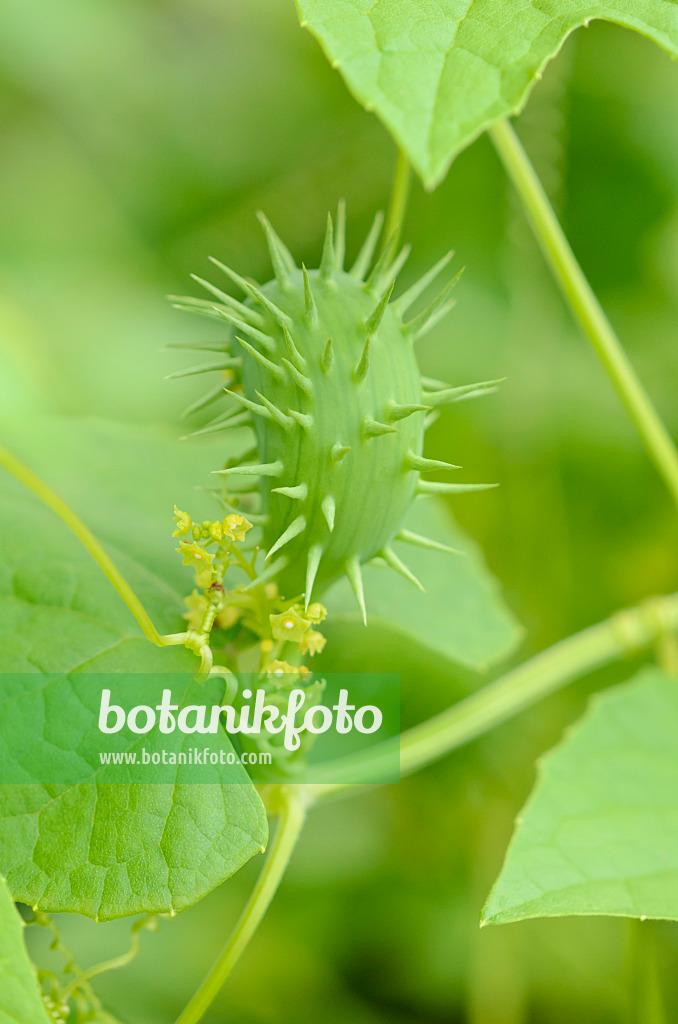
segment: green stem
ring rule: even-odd
[[[519,196],[543,254],[569,306],[596,350],[612,382],[674,499],[678,504],[678,450],[624,351],[611,325],[575,257],[532,165],[516,134],[507,120],[500,120],[489,129],[489,135]]]
[[[239,920],[227,944],[210,972],[190,1002],[178,1018],[175,1024],[198,1024],[217,996],[262,919],[278,887],[297,841],[305,819],[305,804],[302,787],[284,787],[281,792],[282,801],[275,835],[261,873]]]
[[[136,619],[145,635],[150,641],[160,647],[166,646],[166,641],[158,632],[141,602],[127,581],[99,542],[69,506],[36,475],[7,450],[0,445],[0,465],[35,495],[61,519],[73,532],[97,563]]]
[[[389,206],[384,233],[384,240],[387,245],[391,240],[392,252],[396,249],[399,241],[406,210],[409,193],[411,177],[411,169],[407,158],[403,151],[399,148],[396,162]]]
[[[324,768],[337,781],[332,784],[309,786],[309,795],[314,801],[383,778],[391,767],[399,745],[401,776],[410,774],[493,728],[579,677],[616,659],[648,647],[668,631],[678,630],[678,594],[653,599],[636,608],[620,612],[610,619],[586,629],[552,646],[440,714],[403,733],[400,738],[386,741],[364,754],[346,758]]]

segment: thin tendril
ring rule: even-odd
[[[75,992],[93,979],[105,973],[125,967],[135,959],[140,949],[141,937],[141,930],[155,927],[155,918],[143,918],[132,924],[130,948],[127,952],[117,957],[93,966],[79,973],[64,990],[61,995],[62,1001],[66,1004]]]

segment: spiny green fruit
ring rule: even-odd
[[[378,557],[417,585],[422,586],[390,546],[394,539],[444,549],[440,544],[399,529],[406,511],[416,494],[457,492],[486,486],[422,481],[421,472],[457,468],[422,456],[427,413],[436,407],[498,383],[492,382],[452,388],[428,380],[424,389],[414,352],[414,343],[453,306],[449,294],[456,278],[420,313],[406,322],[405,313],[452,258],[451,252],[395,301],[391,301],[396,277],[408,254],[407,246],[396,258],[389,240],[370,270],[381,228],[379,214],[350,272],[344,270],[344,208],[340,203],[336,234],[330,216],[319,270],[300,269],[263,214],[259,215],[267,237],[275,278],[261,286],[212,260],[245,294],[242,303],[206,281],[196,278],[218,301],[177,298],[176,305],[221,319],[229,329],[227,341],[200,346],[227,354],[224,359],[172,375],[179,376],[204,370],[230,370],[236,385],[211,391],[199,405],[205,404],[224,391],[239,408],[220,417],[205,430],[220,430],[250,422],[255,430],[257,461],[216,470],[230,482],[233,477],[254,477],[261,499],[261,516],[267,560],[266,578],[276,577],[284,594],[304,593],[306,602],[345,572],[365,617],[361,564]]]

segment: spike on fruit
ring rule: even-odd
[[[206,425],[206,426],[180,438],[180,440],[217,433],[230,429],[252,424],[248,412],[243,412],[232,415],[225,419],[220,417],[214,422]]]
[[[381,556],[390,568],[392,568],[410,582],[414,584],[419,590],[424,591],[424,587],[414,573],[404,564],[390,547],[386,546],[380,553]]]
[[[293,426],[293,420],[285,414],[272,402],[268,398],[257,390],[255,393],[269,413],[272,419],[283,429],[288,430]]]
[[[367,337],[360,361],[355,369],[353,373],[353,378],[356,383],[362,383],[366,378],[369,368],[369,356],[370,338]]]
[[[326,232],[324,241],[319,273],[320,279],[324,282],[328,282],[331,278],[333,273],[336,268],[336,258],[334,249],[333,234],[333,225],[331,216],[328,212]]]
[[[379,422],[368,416],[363,419],[361,434],[366,439],[397,433],[397,428],[391,425]]]
[[[304,482],[297,485],[288,487],[286,486],[272,488],[272,493],[277,493],[296,500],[306,500],[308,493],[308,485]]]
[[[305,590],[304,599],[305,597],[305,608],[307,610],[313,593],[313,589],[323,552],[323,545],[319,543],[315,543],[308,551]]]
[[[382,227],[384,219],[384,215],[382,211],[378,211],[375,215],[372,225],[355,262],[351,269],[350,274],[359,280],[362,280],[367,272],[371,263]]]
[[[374,334],[379,328],[389,302],[395,283],[395,279],[384,293],[378,304],[372,314],[366,322],[365,327],[368,334]]]
[[[181,421],[189,418],[195,413],[207,407],[219,398],[223,396],[225,390],[223,384],[218,384],[211,390],[184,409],[180,416]]]
[[[274,273],[277,281],[283,291],[288,291],[291,286],[290,275],[297,269],[290,252],[279,237],[262,211],[257,211],[257,216],[264,230]]]
[[[275,352],[275,344],[271,337],[258,329],[253,327],[243,320],[235,315],[229,310],[225,310],[219,307],[213,307],[219,317],[249,336],[253,340],[257,342],[270,352]]]
[[[420,337],[431,327],[433,323],[438,322],[443,314],[441,310],[449,311],[452,307],[447,300],[448,296],[457,283],[463,271],[463,267],[460,272],[448,282],[433,300],[418,314],[405,324],[406,329],[416,337]]]
[[[401,295],[394,303],[394,310],[400,314],[404,314],[423,293],[449,263],[454,255],[454,251],[450,251],[444,256],[427,272],[423,275]]]
[[[257,476],[276,477],[281,476],[284,471],[284,464],[279,459],[274,462],[249,465],[243,465],[235,466],[213,471],[215,474],[224,476],[233,475],[242,475]]]
[[[505,378],[498,379],[454,387],[444,388],[429,392],[425,392],[424,396],[431,406],[437,406],[475,397],[487,393],[492,393],[504,382]]]
[[[321,503],[321,508],[330,532],[333,532],[335,523],[336,505],[334,497],[328,494]]]
[[[405,529],[403,529],[396,535],[396,539],[409,544],[436,551],[453,554],[462,554],[462,552],[445,544],[426,537]]]
[[[490,484],[481,483],[475,484],[453,483],[426,481],[420,479],[417,483],[416,493],[420,495],[443,494],[454,494],[467,493],[497,488],[498,484],[494,483]]]
[[[331,456],[334,462],[339,462],[351,451],[351,446],[343,445],[339,443],[335,443],[331,449]]]
[[[246,352],[259,363],[262,367],[266,369],[279,380],[283,380],[285,375],[283,370],[257,350],[245,340],[236,336],[236,339]]]
[[[299,352],[289,331],[286,325],[283,325],[283,333],[290,360],[301,373],[306,369],[306,362]]]
[[[402,405],[391,400],[387,403],[384,417],[386,422],[391,423],[407,418],[415,413],[422,411],[430,411],[431,405],[416,404]]]
[[[367,626],[367,614],[364,594],[364,590],[360,562],[356,555],[347,562],[345,571],[348,579],[361,612],[364,625]]]
[[[298,385],[305,393],[307,395],[311,395],[313,392],[313,384],[311,380],[297,369],[289,360],[283,357],[282,362],[287,368],[295,381]]]
[[[270,548],[266,556],[267,562],[273,555],[273,554],[304,531],[306,528],[306,517],[302,514],[295,519],[280,536],[274,544]]]
[[[365,283],[365,287],[367,291],[373,291],[379,284],[382,280],[385,273],[393,258],[393,255],[399,234],[399,228],[396,228],[386,242]]]
[[[252,412],[256,415],[265,419],[271,419],[271,414],[264,406],[254,402],[247,398],[243,395],[234,391],[224,388],[224,393],[235,399],[240,404]]]
[[[173,380],[202,373],[228,369],[241,365],[241,360],[237,358],[229,358],[179,370],[165,376],[164,380]]]
[[[460,469],[461,467],[442,461],[429,459],[411,452],[406,457],[405,462],[406,468],[410,470],[427,471],[453,469]]]
[[[330,371],[334,362],[333,342],[331,338],[326,343],[321,360],[321,369],[326,375]]]
[[[312,415],[303,413],[297,410],[289,409],[289,414],[302,428],[308,432],[310,432],[314,425],[314,420]]]
[[[318,325],[318,312],[317,307],[309,279],[306,267],[302,263],[302,270],[304,286],[305,308],[305,318],[307,323],[314,327]]]

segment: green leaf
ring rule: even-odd
[[[465,536],[449,515],[443,502],[433,497],[415,502],[406,518],[405,527],[410,531],[433,539],[459,550],[460,554],[443,553],[395,541],[392,547],[426,588],[424,593],[391,569],[367,565],[363,571],[369,625],[382,625],[464,666],[480,670],[509,654],[522,638],[522,630],[501,599],[498,585],[485,566],[477,546]],[[332,622],[351,622],[362,632],[364,628],[352,591],[346,580],[341,580],[326,596]]]
[[[46,911],[80,913],[102,920],[144,912],[175,912],[191,905],[239,868],[267,842],[266,812],[243,769],[239,785],[81,785],[68,788],[18,785],[0,787],[0,869],[6,876],[14,898]],[[3,473],[0,482],[0,665],[5,672],[67,673],[100,672],[195,672],[196,658],[183,648],[158,649],[149,643],[104,575],[71,532],[30,493]],[[32,467],[40,471],[102,537],[116,541],[107,547],[140,596],[161,632],[182,630],[181,596],[192,589],[192,574],[178,566],[172,537],[172,500],[191,501],[192,486],[205,479],[216,452],[200,445],[194,452],[147,429],[56,419],[29,428],[12,445]]]
[[[174,503],[192,514],[194,519],[214,518],[220,508],[212,497],[198,488],[216,486],[211,471],[223,466],[226,459],[238,457],[251,443],[251,433],[245,429],[179,442],[174,433],[144,424],[129,425],[86,417],[33,416],[15,423],[3,422],[0,427],[0,440],[70,504],[99,540],[106,542],[113,557],[133,557],[135,563],[151,572],[163,589],[170,592],[174,603],[172,623],[176,627],[176,610],[181,604],[180,595],[190,592],[192,576],[174,552],[178,542],[172,538]],[[0,470],[0,493],[26,494],[23,489]],[[62,526],[60,536],[69,532]]]
[[[33,1024],[50,1024],[50,1020],[43,1002],[36,973],[26,951],[23,938],[24,923],[16,909],[5,880],[0,876],[0,1024],[14,1024],[26,1022]]]
[[[556,55],[569,33],[596,18],[616,22],[648,36],[673,55],[678,57],[678,7],[673,0],[612,0],[600,3],[589,0],[550,0],[537,4],[516,0],[366,0],[296,0],[301,22],[317,37],[333,66],[338,68],[356,99],[379,116],[429,188],[441,182],[454,157],[497,119],[520,110],[547,62]]]
[[[500,875],[483,911],[483,923],[508,923],[528,918],[573,915],[607,915],[678,920],[678,680],[653,667],[642,671],[632,682],[595,696],[585,716],[540,765],[537,785],[520,816]]]

